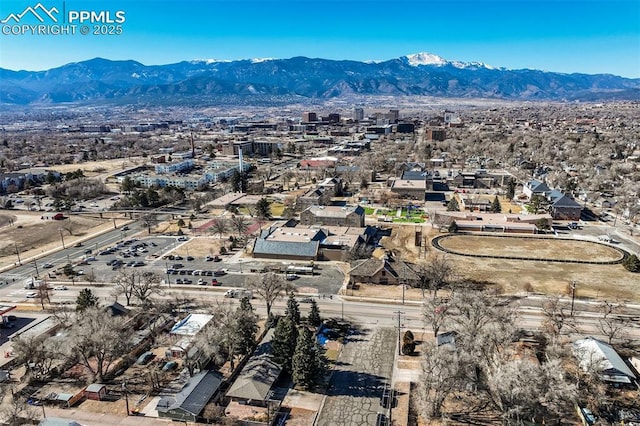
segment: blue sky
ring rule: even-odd
[[[97,57],[112,59],[133,59],[149,65],[196,59],[288,58],[294,56],[322,57],[331,59],[384,60],[419,52],[430,52],[449,60],[478,61],[514,69],[531,68],[562,72],[608,73],[640,79],[640,0],[331,0],[309,1],[279,0],[108,0],[65,0],[65,10],[110,11],[124,10],[126,15],[121,35],[0,35],[0,68],[40,70]],[[0,0],[0,20],[37,4],[38,0]],[[40,0],[45,7],[62,9],[62,0]]]

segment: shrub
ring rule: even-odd
[[[633,272],[635,273],[640,272],[640,260],[635,254],[632,254],[624,261],[623,265],[628,271]]]

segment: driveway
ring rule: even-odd
[[[334,371],[324,404],[318,416],[317,425],[321,426],[338,425],[349,425],[356,426],[376,424],[377,414],[387,412],[380,404],[380,400],[385,384],[390,383],[391,379],[396,345],[396,331],[391,328],[375,328],[373,329],[361,329],[344,340],[345,344]]]

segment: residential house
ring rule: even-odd
[[[581,368],[585,371],[600,371],[602,380],[609,383],[618,384],[632,384],[638,380],[633,372],[611,345],[605,343],[592,337],[588,337],[583,339],[578,340],[573,343],[573,353],[578,361]]]
[[[163,396],[158,402],[156,408],[159,417],[184,422],[196,422],[200,420],[200,415],[206,405],[216,394],[219,390],[222,382],[222,375],[217,372],[211,371],[203,371],[190,378],[181,390],[177,394]]]
[[[420,277],[410,265],[400,260],[382,259],[372,258],[360,261],[349,271],[351,285],[360,283],[369,284],[392,285],[407,284],[413,287],[418,285],[420,281]]]

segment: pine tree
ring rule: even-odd
[[[515,179],[511,178],[507,183],[507,190],[506,195],[507,199],[512,200],[515,196],[516,183]]]
[[[318,305],[316,301],[312,299],[310,309],[307,320],[310,325],[314,327],[318,327],[322,322]]]
[[[499,200],[497,196],[495,196],[491,206],[491,212],[496,213],[500,213],[501,211],[501,205]]]
[[[454,197],[448,202],[447,207],[447,211],[459,211],[459,205],[457,199]]]
[[[295,385],[304,390],[308,390],[313,387],[317,373],[315,366],[314,346],[312,333],[307,327],[303,327],[300,335],[298,339],[292,361],[292,378]]]
[[[287,372],[292,373],[292,357],[296,347],[298,335],[298,331],[296,326],[290,317],[287,315],[279,320],[274,332],[272,343],[272,353],[274,362],[282,366]]]
[[[83,312],[89,308],[98,306],[98,297],[93,294],[90,288],[83,288],[79,293],[76,300],[76,312]]]
[[[631,254],[624,262],[623,265],[628,271],[633,272],[640,272],[640,260],[635,254]]]
[[[237,346],[237,351],[239,354],[246,355],[252,350],[255,343],[255,337],[258,330],[257,316],[254,312],[250,301],[247,297],[243,297],[237,310],[238,321],[237,326],[238,339]]]
[[[269,201],[265,198],[262,198],[257,202],[256,207],[256,213],[259,218],[268,219],[272,218],[271,212],[270,205]]]
[[[287,302],[287,306],[285,316],[289,317],[295,325],[299,325],[301,319],[299,305],[295,298],[293,294],[290,294],[289,298]]]

